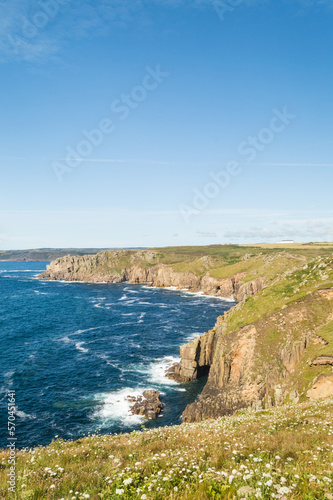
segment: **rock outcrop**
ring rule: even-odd
[[[156,419],[161,412],[163,407],[163,405],[160,399],[160,392],[153,390],[147,390],[143,392],[143,396],[138,396],[137,398],[128,396],[130,397],[126,398],[134,404],[129,408],[133,415],[139,415],[144,417],[148,419]]]
[[[216,330],[213,329],[191,342],[180,347],[181,362],[174,365],[168,370],[167,375],[170,378],[180,382],[187,382],[192,381],[209,373],[209,369],[212,364],[214,356],[216,343]]]
[[[312,387],[307,392],[307,397],[310,399],[323,399],[332,395],[333,395],[333,374],[321,374],[315,381]]]
[[[320,355],[312,361],[311,366],[324,366],[329,365],[333,366],[333,355]]]

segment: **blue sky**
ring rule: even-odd
[[[5,249],[45,247],[100,247],[272,242],[287,239],[302,241],[333,241],[332,181],[333,177],[332,94],[332,29],[333,9],[330,1],[292,0],[268,1],[224,0],[213,1],[159,0],[141,1],[14,0],[0,2],[0,66],[2,91],[0,95],[1,151],[0,248]]]

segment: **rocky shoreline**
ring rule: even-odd
[[[157,253],[151,250],[132,252],[102,252],[94,256],[74,257],[69,256],[53,261],[39,277],[43,279],[72,281],[118,283],[127,282],[135,284],[146,283],[159,288],[173,288],[193,293],[202,293],[209,296],[225,298],[239,303],[218,319],[214,328],[180,348],[181,361],[168,369],[167,376],[179,382],[190,382],[208,374],[208,380],[198,400],[188,405],[183,413],[183,422],[192,422],[231,414],[240,409],[259,409],[281,404],[287,401],[297,402],[301,398],[318,398],[333,394],[333,375],[326,370],[332,370],[333,353],[324,350],[329,344],[325,334],[318,333],[333,320],[332,308],[333,288],[320,288],[333,277],[332,262],[330,257],[314,259],[309,266],[303,257],[285,254],[257,257],[245,256],[252,275],[258,275],[250,280],[246,272],[241,272],[219,279],[210,275],[211,257],[202,257],[195,260],[195,266],[201,265],[201,274],[186,270],[178,271],[172,266],[159,262]],[[133,400],[131,411],[147,418],[157,418],[163,407],[157,391],[145,391],[147,395]],[[289,294],[296,296],[291,300]]]
[[[135,258],[130,259],[129,265],[115,271],[112,265],[112,259],[109,254],[114,254],[114,265],[119,266],[128,252],[102,252],[94,256],[73,257],[67,256],[56,260],[47,266],[47,271],[39,275],[40,279],[75,281],[98,283],[119,283],[128,282],[132,284],[144,284],[148,283],[153,287],[165,288],[174,287],[180,290],[186,289],[191,293],[202,293],[206,295],[223,298],[239,302],[261,291],[264,286],[264,279],[260,277],[250,281],[245,281],[246,273],[237,273],[233,276],[221,279],[213,278],[207,271],[203,276],[199,276],[193,272],[176,272],[172,266],[154,262],[158,259],[153,252],[140,253],[145,256],[144,264],[135,262]]]

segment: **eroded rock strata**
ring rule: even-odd
[[[228,312],[224,321],[220,318],[215,328],[195,341],[181,348],[182,359],[178,365],[173,368],[175,379],[184,381],[195,378],[202,366],[207,367],[210,361],[208,381],[197,401],[187,406],[183,414],[183,421],[190,422],[231,414],[240,409],[247,408],[257,409],[283,403],[288,400],[297,401],[302,392],[312,398],[318,398],[333,394],[333,374],[321,374],[317,379],[314,372],[308,383],[314,380],[313,385],[306,393],[307,387],[302,386],[311,372],[311,366],[332,365],[333,356],[321,356],[312,361],[305,356],[309,347],[318,345],[316,330],[330,323],[331,317],[333,293],[333,288],[330,293],[319,291],[315,292],[302,301],[285,308],[283,314],[279,311],[268,316],[251,325],[247,325],[237,331],[228,330]],[[314,330],[312,327],[314,315],[317,316]],[[200,353],[203,347],[205,354]]]

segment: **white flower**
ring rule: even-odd
[[[174,488],[175,493],[176,492],[178,491],[178,487],[176,485]]]
[[[133,479],[131,478],[127,478],[129,479],[126,479],[123,481],[125,485],[128,485],[132,483],[133,481]]]
[[[50,487],[50,489],[52,489],[56,487],[53,483]]]
[[[124,493],[124,489],[116,489],[116,494],[121,495]]]
[[[271,468],[271,466],[268,462],[266,465],[266,468]]]
[[[275,458],[276,460],[280,460],[282,458],[280,456],[276,455]]]
[[[146,500],[147,499],[147,495],[145,494],[144,493],[141,497],[141,500]]]
[[[287,487],[281,487],[278,489],[278,493],[282,495],[290,493],[291,490]]]

